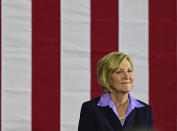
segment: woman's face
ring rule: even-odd
[[[116,92],[126,93],[130,92],[131,88],[132,90],[134,78],[132,69],[130,64],[128,60],[125,60],[119,68],[118,70],[111,74],[110,80],[110,84],[112,89],[112,93],[113,91]]]

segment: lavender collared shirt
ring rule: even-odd
[[[112,107],[112,109],[116,115],[119,119],[120,121],[120,118],[116,110],[116,108],[112,100],[111,101],[110,93],[104,93],[101,97],[98,103],[97,104],[97,105],[102,107],[109,106],[111,109]],[[135,107],[138,108],[145,106],[139,102],[135,99],[129,94],[128,93],[129,101],[129,105],[126,113],[125,118],[121,124],[122,124],[123,127],[125,121],[127,117]]]

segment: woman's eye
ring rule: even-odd
[[[120,74],[122,73],[122,71],[118,71],[115,73]]]
[[[128,72],[132,72],[132,70],[128,70]]]

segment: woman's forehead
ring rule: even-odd
[[[119,67],[119,69],[123,69],[132,68],[130,62],[127,60],[125,60]]]

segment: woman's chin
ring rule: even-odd
[[[129,93],[131,91],[132,87],[125,87],[121,90],[119,90],[123,93]]]
[[[128,89],[123,88],[125,89],[119,89],[111,90],[118,93],[129,93],[131,90],[131,88],[126,88]]]

